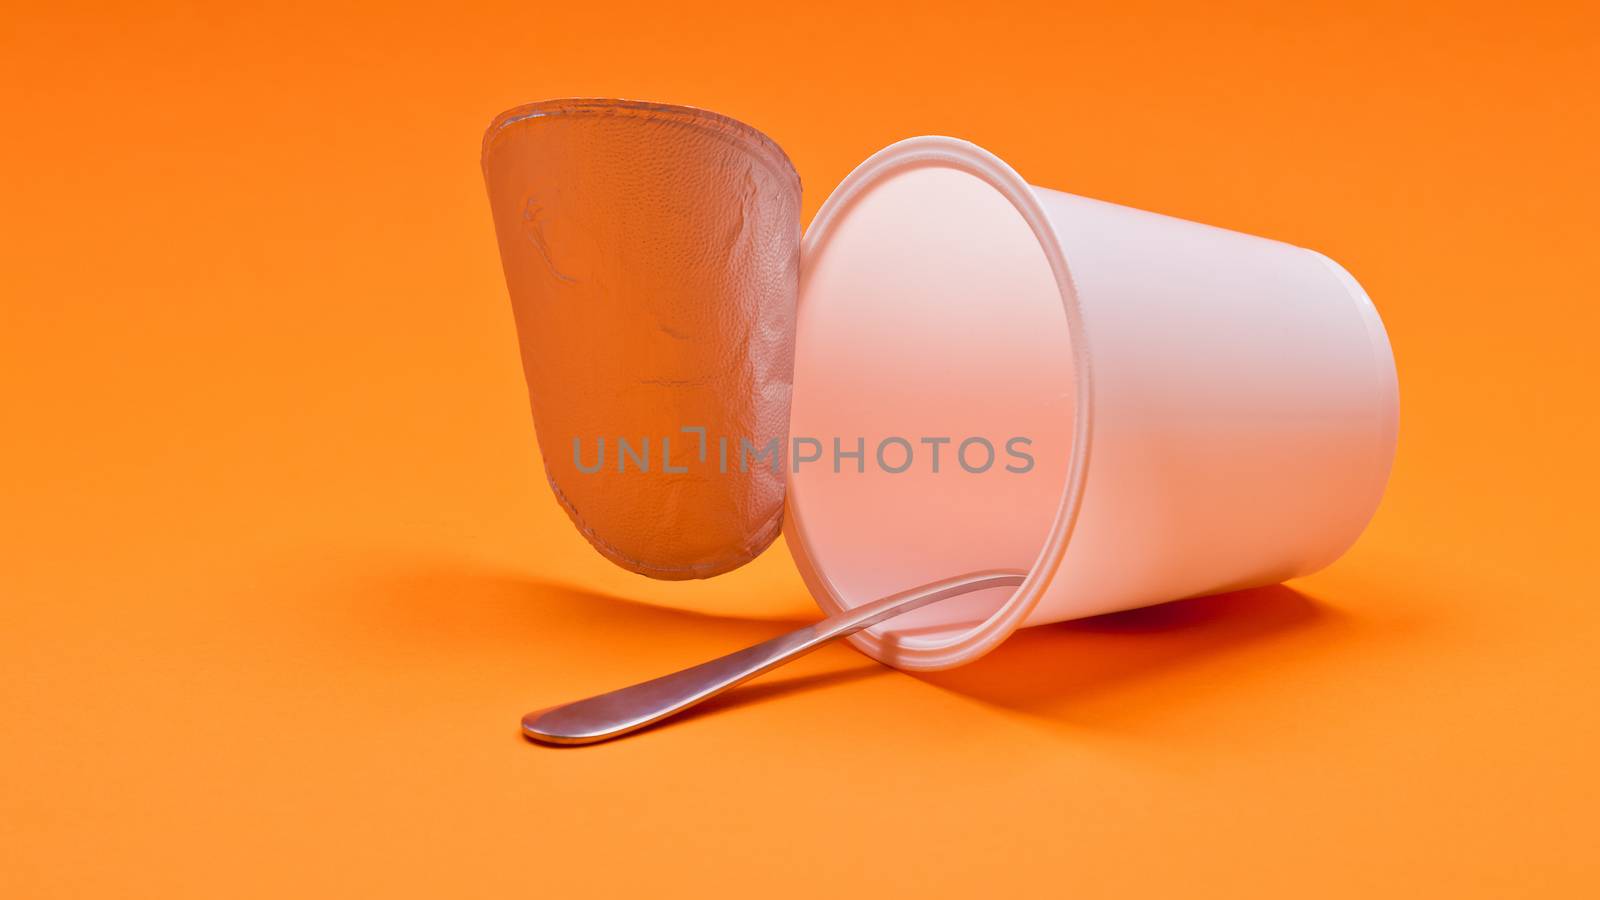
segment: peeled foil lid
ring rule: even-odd
[[[722,115],[692,108],[619,100],[566,99],[521,106],[497,116],[484,137],[482,161],[541,454],[551,489],[575,525],[599,552],[625,569],[659,579],[705,578],[732,570],[754,558],[776,538],[783,521],[785,481],[782,462],[790,411],[799,262],[801,186],[795,169],[778,145],[756,130]]]

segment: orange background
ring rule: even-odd
[[[1138,1],[1024,10],[997,4],[726,7],[482,4],[14,5],[0,30],[3,175],[0,442],[0,897],[560,896],[590,888],[699,896],[715,886],[762,896],[969,895],[1104,897],[1592,897],[1599,894],[1596,492],[1597,27],[1593,5],[1166,5]],[[1032,631],[967,670],[911,678],[834,646],[684,722],[610,745],[557,751],[522,742],[519,714],[728,651],[814,614],[781,544],[752,566],[709,583],[657,584],[610,567],[573,531],[541,479],[477,155],[481,129],[506,106],[561,95],[620,95],[705,106],[756,124],[788,150],[805,180],[807,217],[853,165],[892,140],[929,131],[967,137],[1002,155],[1035,183],[1316,247],[1347,265],[1370,291],[1388,323],[1402,378],[1401,447],[1387,500],[1362,542],[1333,569],[1291,585]]]

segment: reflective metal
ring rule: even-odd
[[[844,637],[893,617],[945,599],[983,589],[1020,586],[1026,573],[1012,570],[990,570],[940,581],[864,604],[814,624],[678,672],[587,699],[527,714],[521,722],[526,738],[553,744],[587,744],[618,737],[676,714],[807,653],[832,640]]]

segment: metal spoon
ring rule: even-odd
[[[656,679],[579,701],[526,714],[521,721],[525,737],[552,744],[587,744],[618,737],[676,714],[832,641],[872,626],[890,618],[948,598],[988,588],[1015,587],[1022,583],[1026,573],[1012,570],[988,570],[936,582],[852,608],[824,620],[733,653]]]

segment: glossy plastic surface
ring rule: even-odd
[[[941,603],[851,637],[864,652],[903,669],[936,669],[962,664],[990,650],[1016,628],[1279,581],[1311,572],[1335,560],[1358,537],[1381,497],[1396,444],[1397,390],[1392,356],[1377,312],[1351,276],[1320,254],[1290,245],[1031,186],[993,155],[964,141],[926,136],[895,144],[863,163],[825,204],[806,236],[798,325],[793,431],[823,438],[867,436],[868,451],[887,435],[907,439],[923,453],[907,472],[826,464],[801,467],[790,478],[788,540],[813,594],[827,613],[965,569],[1013,567],[1031,571],[1022,587]],[[976,473],[949,456],[964,439],[982,438],[1000,452],[995,464]],[[1001,448],[1017,437],[1034,463],[1025,467]],[[929,438],[946,438],[944,466],[933,471]],[[971,469],[986,456],[975,443]]]

